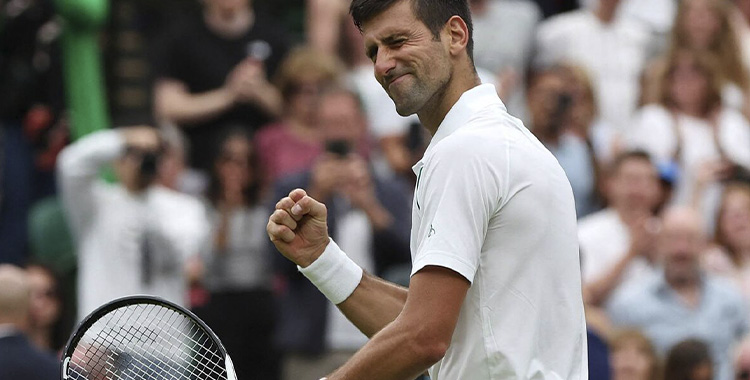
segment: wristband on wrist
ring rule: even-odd
[[[298,270],[306,277],[334,304],[338,304],[346,300],[354,291],[361,281],[363,274],[362,268],[349,258],[331,238],[326,248],[322,254],[311,264],[305,268],[298,266]]]

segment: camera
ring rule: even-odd
[[[351,145],[348,140],[340,139],[330,140],[326,142],[326,151],[335,155],[341,158],[345,157],[350,153],[352,149]]]

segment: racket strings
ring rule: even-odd
[[[223,353],[210,335],[189,317],[173,309],[155,304],[135,304],[115,309],[98,320],[88,329],[78,343],[71,357],[68,373],[71,380],[181,380],[185,379],[218,380],[227,378]]]

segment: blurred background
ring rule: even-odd
[[[0,0],[0,285],[0,366],[0,380],[57,378],[56,358],[75,324],[100,305],[124,294],[152,293],[190,307],[216,331],[234,359],[240,379],[318,379],[344,363],[367,339],[269,244],[264,228],[276,200],[299,186],[328,205],[330,233],[363,269],[408,287],[410,268],[409,236],[415,164],[430,141],[416,116],[401,117],[373,75],[373,64],[363,55],[362,38],[348,16],[348,0]],[[750,122],[750,0],[469,0],[474,24],[474,59],[481,81],[493,84],[511,114],[519,118],[557,158],[571,181],[578,215],[583,291],[588,320],[590,378],[625,380],[750,379]]]

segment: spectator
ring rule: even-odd
[[[592,10],[584,9],[562,14],[545,21],[540,25],[537,37],[537,55],[535,59],[535,67],[545,67],[566,61],[582,66],[590,73],[596,90],[602,119],[618,132],[624,132],[628,126],[627,122],[631,117],[636,107],[639,93],[639,78],[647,57],[650,40],[650,34],[643,26],[626,19],[615,18],[621,0],[598,0],[597,6]]]
[[[540,72],[532,76],[528,92],[528,103],[531,114],[531,130],[559,161],[571,183],[576,204],[576,212],[579,217],[585,216],[596,209],[596,188],[597,182],[595,157],[586,136],[581,136],[580,128],[575,123],[576,111],[580,106],[581,99],[573,97],[571,85],[566,72],[561,68],[552,68]]]
[[[537,4],[529,1],[515,0],[470,0],[469,4],[471,8],[474,31],[474,59],[476,66],[486,69],[498,77],[500,95],[511,114],[524,120],[528,120],[528,112],[525,102],[524,83],[526,83],[526,72],[531,60],[537,28],[542,16],[541,12]]]
[[[57,275],[49,268],[39,264],[32,264],[27,266],[26,270],[31,290],[31,295],[29,309],[29,321],[27,331],[28,336],[37,348],[50,352],[57,352],[62,350],[64,342],[59,342],[60,325],[63,305]]]
[[[52,355],[34,347],[22,331],[26,328],[28,317],[31,292],[31,286],[25,272],[21,269],[11,265],[0,265],[0,379],[47,380],[55,380],[60,378],[59,371],[59,365]]]
[[[624,330],[616,333],[610,342],[611,352],[610,358],[613,372],[612,380],[656,380],[660,378],[660,369],[658,357],[653,346],[647,337],[637,330]]]
[[[750,185],[745,183],[734,183],[726,187],[718,211],[715,235],[716,247],[708,251],[704,259],[704,263],[708,270],[718,274],[728,276],[742,291],[748,304],[750,303]]]
[[[67,133],[63,120],[64,107],[60,53],[58,43],[61,32],[61,26],[52,1],[44,0],[0,1],[0,96],[0,243],[0,263],[26,265],[29,249],[27,223],[28,214],[33,202],[54,193],[54,158],[66,141]]]
[[[337,82],[344,70],[343,65],[336,57],[308,47],[303,47],[292,51],[282,64],[275,81],[283,97],[284,110],[281,122],[265,126],[255,137],[255,148],[265,175],[264,184],[271,185],[279,178],[309,169],[314,158],[318,156],[322,150],[321,139],[316,116],[320,93],[324,88]]]
[[[177,303],[186,302],[186,288],[183,264],[187,258],[198,253],[207,227],[204,209],[198,200],[154,184],[159,167],[160,141],[157,131],[146,126],[96,132],[83,138],[68,147],[62,152],[58,165],[58,176],[63,205],[77,242],[79,264],[78,285],[79,319],[100,305],[117,297],[139,293],[155,294]],[[99,171],[109,164],[114,164],[114,169],[121,184],[108,184],[98,179]]]
[[[219,139],[231,125],[240,125],[250,134],[277,116],[281,109],[281,100],[277,90],[266,79],[273,75],[287,48],[285,33],[271,20],[253,12],[251,0],[207,0],[202,2],[203,10],[200,18],[195,17],[180,23],[170,30],[157,45],[154,66],[156,80],[154,90],[155,112],[160,118],[180,126],[185,132],[191,146],[189,160],[190,167],[205,171],[210,168],[213,148],[217,145]]]
[[[277,184],[275,199],[298,187],[308,188],[310,194],[324,201],[330,211],[328,215],[331,234],[354,261],[369,271],[382,275],[389,271],[409,263],[409,192],[405,183],[379,177],[370,169],[364,147],[366,143],[366,122],[355,94],[339,89],[331,89],[323,95],[319,108],[321,132],[328,150],[317,157],[313,168],[303,173],[285,178]],[[279,255],[275,255],[278,259],[276,270],[286,283],[286,288],[281,296],[280,342],[287,353],[284,366],[284,379],[319,378],[339,367],[358,349],[367,342],[367,338],[360,332],[308,281],[298,272],[296,267]],[[410,270],[404,270],[407,282]]]
[[[661,87],[658,103],[643,107],[636,116],[628,139],[631,146],[644,149],[660,164],[673,163],[679,167],[680,171],[675,190],[675,204],[692,204],[703,212],[707,219],[713,217],[720,193],[718,181],[730,178],[735,167],[750,168],[750,123],[738,112],[722,105],[720,73],[708,55],[680,49],[668,57],[665,71],[660,75]]]
[[[680,2],[672,34],[671,51],[688,50],[693,50],[712,57],[717,62],[718,70],[722,76],[722,84],[721,91],[723,104],[738,111],[745,111],[745,115],[750,115],[748,108],[748,91],[750,91],[750,76],[747,71],[750,67],[744,58],[735,24],[732,20],[732,13],[735,9],[729,0],[688,0]],[[659,69],[653,67],[648,71],[652,78],[646,82],[657,85]],[[647,101],[658,101],[658,87],[644,90],[653,94]],[[664,65],[664,60],[655,62],[652,66]]]
[[[679,343],[672,347],[667,355],[665,367],[664,380],[713,380],[713,362],[709,347],[705,342],[695,339],[689,339]]]
[[[697,212],[686,208],[670,208],[664,212],[662,227],[657,239],[656,249],[664,268],[656,275],[646,280],[630,284],[615,295],[608,309],[609,316],[617,326],[640,328],[651,340],[660,354],[665,354],[672,346],[685,339],[693,337],[704,340],[709,345],[714,361],[714,380],[732,380],[731,349],[748,330],[747,321],[748,315],[741,294],[735,288],[701,269],[699,260],[706,244],[701,219]]]
[[[270,258],[267,254],[267,242],[263,227],[267,221],[267,211],[260,201],[260,172],[247,135],[243,130],[235,130],[224,137],[211,170],[208,197],[210,204],[209,214],[211,225],[210,237],[203,252],[205,264],[205,285],[210,294],[210,302],[196,311],[212,328],[235,359],[235,369],[240,379],[279,379],[280,372],[278,354],[273,348],[272,336],[276,319],[271,291]]]
[[[659,224],[654,216],[658,205],[663,201],[658,172],[646,153],[641,151],[631,151],[622,154],[616,158],[609,169],[605,187],[609,206],[605,209],[580,220],[579,227],[579,240],[582,259],[582,271],[585,295],[587,303],[597,306],[605,304],[609,297],[621,284],[640,279],[652,272],[655,264],[653,256],[655,230]]]

